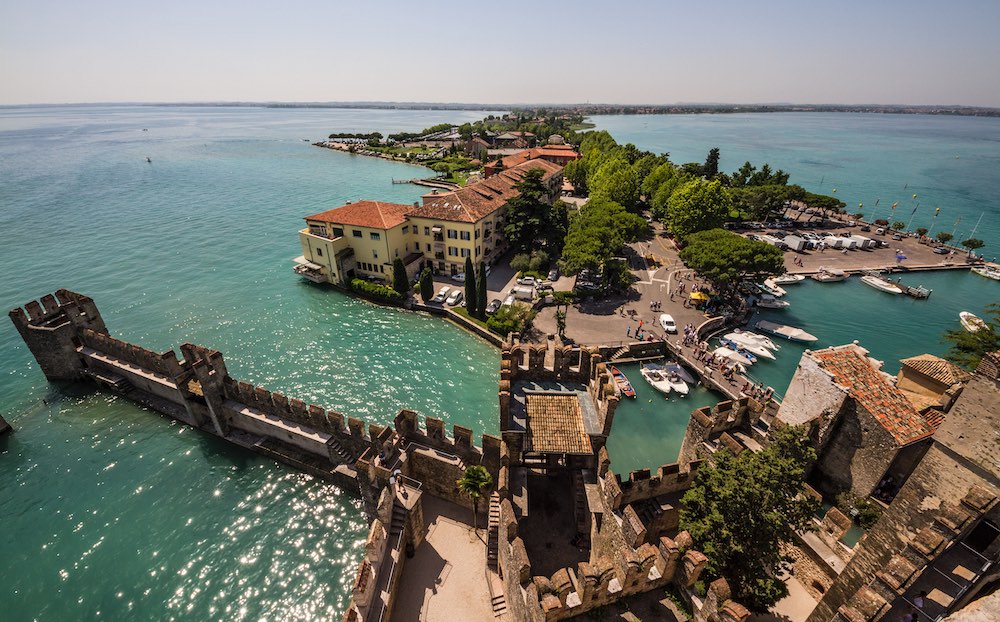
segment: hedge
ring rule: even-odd
[[[378,301],[396,305],[402,305],[404,301],[404,296],[391,287],[370,282],[363,279],[356,278],[351,281],[351,289],[363,296]]]

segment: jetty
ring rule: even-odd
[[[424,186],[451,191],[460,187],[459,184],[454,183],[432,178],[428,179],[415,178],[411,179],[398,179],[392,178],[392,184],[411,184]]]

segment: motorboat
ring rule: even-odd
[[[773,283],[779,285],[786,285],[799,283],[805,279],[804,275],[786,273],[769,279]]]
[[[739,343],[742,341],[755,343],[773,351],[780,350],[780,345],[773,342],[770,338],[764,335],[750,331],[738,329],[732,333],[726,334],[725,337]]]
[[[629,398],[636,398],[636,393],[634,388],[623,372],[621,372],[615,365],[610,365],[609,370],[612,375],[612,377],[623,394]]]
[[[769,294],[777,298],[779,298],[785,295],[786,291],[769,279],[758,285],[758,286],[764,293]]]
[[[754,353],[747,349],[742,347],[734,342],[720,337],[720,342],[723,346],[732,350],[744,357],[752,364],[757,362],[758,357]]]
[[[867,285],[881,291],[895,295],[903,294],[903,289],[899,286],[887,280],[873,274],[869,274],[861,277],[861,281]]]
[[[811,342],[819,340],[813,335],[808,333],[802,329],[797,327],[775,323],[763,320],[755,324],[756,328],[767,333],[791,340],[805,342]]]
[[[669,363],[663,366],[666,371],[670,373],[675,374],[684,381],[689,384],[696,384],[696,379],[680,364],[675,362],[673,363]]]
[[[672,390],[677,393],[682,397],[687,395],[689,391],[688,384],[677,374],[666,370],[666,376],[667,380],[670,385]]]
[[[988,329],[988,326],[982,319],[970,312],[963,311],[959,313],[960,322],[964,329],[971,333],[984,329]]]
[[[789,307],[791,305],[786,301],[780,300],[768,294],[762,294],[756,301],[756,305],[759,307],[771,309],[784,309]]]
[[[716,358],[726,359],[732,363],[737,363],[746,366],[752,365],[752,361],[747,357],[727,347],[723,346],[715,349],[711,354]]]
[[[745,350],[757,356],[774,360],[775,356],[767,347],[751,339],[742,339],[743,335],[734,333],[730,333],[721,338],[720,342],[727,346],[738,351]]]
[[[675,322],[673,318],[670,314],[661,314],[659,317],[659,322],[661,326],[666,333],[675,334],[677,333],[677,327]]]
[[[1000,281],[1000,269],[992,266],[987,266],[976,266],[971,268],[971,272],[990,279]]]
[[[641,367],[640,372],[644,379],[656,390],[667,396],[672,389],[671,384],[668,379],[668,375],[662,367],[657,365],[648,364]]]
[[[838,282],[846,280],[849,275],[845,271],[834,268],[828,268],[821,266],[818,272],[812,276],[813,279],[820,282]]]

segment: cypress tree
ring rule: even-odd
[[[471,256],[467,256],[465,263],[465,291],[466,307],[470,316],[478,316],[477,311],[477,304],[478,299],[477,295],[476,278],[473,267]]]
[[[407,277],[402,259],[397,257],[393,263],[393,288],[400,294],[405,297],[407,297],[409,292],[409,282]]]
[[[432,274],[430,268],[424,268],[419,278],[420,292],[421,298],[425,304],[430,301],[434,294]]]
[[[485,262],[480,261],[477,276],[477,309],[480,318],[486,318],[487,296],[487,277],[485,267]]]

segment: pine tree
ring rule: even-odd
[[[465,263],[465,290],[466,308],[469,315],[474,317],[478,316],[477,311],[477,304],[478,298],[477,293],[476,276],[473,270],[473,264],[471,256],[467,256]]]

